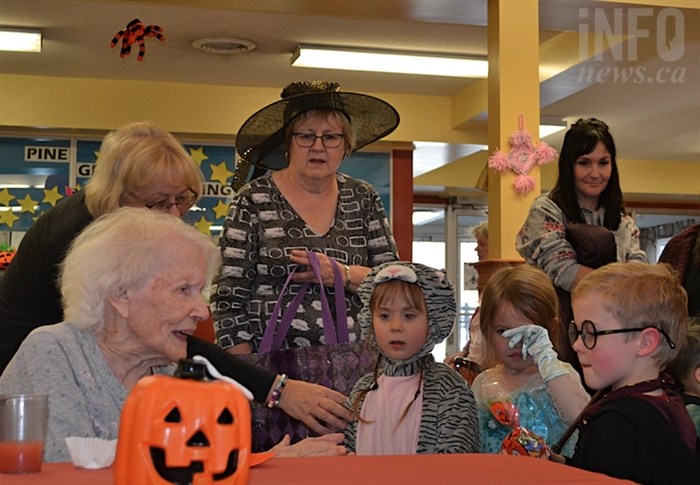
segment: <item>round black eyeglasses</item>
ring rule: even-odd
[[[616,329],[610,330],[597,331],[593,322],[589,320],[584,320],[581,325],[581,330],[578,330],[574,321],[569,322],[568,331],[569,343],[573,346],[578,337],[580,336],[583,344],[587,349],[592,350],[595,346],[597,342],[597,337],[603,335],[608,335],[620,333],[626,333],[642,331],[648,328],[653,328],[663,335],[668,343],[671,349],[675,349],[676,345],[665,331],[655,326]]]
[[[310,133],[292,133],[298,145],[303,148],[311,148],[319,137],[324,147],[329,148],[336,148],[340,146],[343,140],[344,136],[343,134],[330,133],[321,135],[317,135]]]

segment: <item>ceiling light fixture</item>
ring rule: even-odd
[[[256,48],[256,44],[253,42],[245,39],[224,37],[208,37],[206,38],[202,38],[192,41],[192,46],[195,48],[211,54],[228,55],[237,54],[250,51]]]
[[[446,55],[392,51],[366,50],[351,48],[328,47],[300,45],[293,52],[291,64],[296,67],[308,67],[349,70],[396,73],[473,78],[486,78],[488,74],[488,62],[483,59]]]
[[[42,44],[42,34],[40,30],[30,29],[0,28],[0,51],[33,52],[41,52]]]

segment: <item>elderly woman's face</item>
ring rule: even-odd
[[[162,358],[172,363],[186,356],[186,336],[193,333],[199,321],[206,319],[209,315],[208,308],[201,292],[207,280],[205,260],[199,252],[188,243],[173,241],[166,245],[161,256],[163,261],[170,261],[169,265],[131,295],[129,299],[129,312],[125,319],[130,334],[143,348],[143,358]]]
[[[325,146],[336,144],[329,140],[324,141],[321,137],[325,135],[334,135],[326,138],[334,139],[336,134],[343,137],[343,127],[332,115],[318,113],[301,120],[292,131],[289,155],[289,168],[305,176],[318,179],[333,177],[340,165],[345,155],[345,142],[342,138],[337,146]],[[315,136],[313,143],[310,147],[300,146],[308,144],[303,140],[310,136]]]

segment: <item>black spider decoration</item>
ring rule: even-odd
[[[116,34],[110,43],[110,47],[114,48],[121,39],[122,45],[120,53],[120,57],[126,57],[130,55],[132,45],[138,43],[139,49],[137,60],[142,61],[145,54],[145,37],[155,37],[161,41],[165,40],[163,29],[157,25],[144,25],[137,17],[127,24],[127,27]]]

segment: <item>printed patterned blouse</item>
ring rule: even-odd
[[[517,235],[516,248],[520,255],[530,264],[537,266],[549,276],[557,287],[569,291],[580,268],[574,248],[566,239],[566,228],[569,223],[558,205],[550,199],[547,193],[536,198],[531,207],[527,219]],[[636,261],[647,262],[646,253],[640,247],[639,238],[640,232],[630,215],[623,215],[618,230],[612,231],[617,245],[617,262]],[[593,211],[586,208],[581,208],[586,224],[602,226],[605,214],[604,208]]]
[[[380,197],[372,185],[340,173],[336,175],[339,191],[339,198],[333,225],[326,234],[318,234],[302,220],[278,189],[269,172],[241,189],[232,200],[221,237],[222,265],[212,289],[212,313],[219,345],[225,348],[248,342],[255,353],[281,289],[293,265],[288,258],[292,249],[305,249],[321,253],[334,258],[343,264],[372,267],[381,263],[398,259],[397,250]],[[323,327],[319,294],[320,286],[314,285],[313,290],[304,297],[289,331],[283,348],[297,347],[324,344]],[[347,315],[351,342],[360,338],[360,327],[356,317],[361,305],[357,295],[348,293],[346,297]],[[291,283],[289,294],[285,296],[285,308],[301,285]],[[335,315],[335,306],[332,288],[326,288],[331,311]]]

